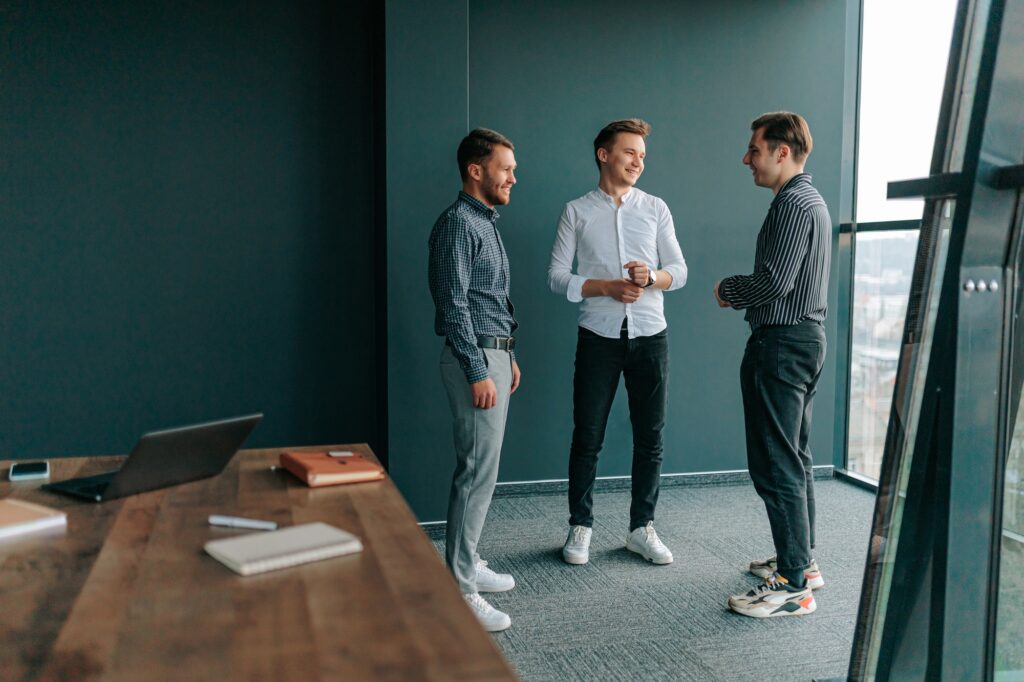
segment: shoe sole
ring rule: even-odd
[[[567,554],[563,552],[562,556],[565,563],[572,565],[583,565],[588,563],[589,559],[589,555],[582,557],[574,557]]]
[[[768,618],[790,616],[799,616],[808,615],[816,611],[817,605],[816,601],[811,594],[808,599],[806,599],[801,602],[791,602],[799,607],[794,610],[786,610],[780,607],[771,610],[766,608],[762,608],[754,610],[743,610],[738,603],[734,605],[730,597],[729,609],[740,615],[756,618]]]
[[[626,545],[626,549],[642,557],[648,561],[656,565],[667,565],[673,563],[673,558],[669,558],[666,560],[658,560],[652,557],[642,550],[635,548],[627,543]]]
[[[509,622],[498,627],[489,627],[481,623],[482,626],[487,632],[491,633],[500,632],[509,629],[511,626],[511,620]]]
[[[506,592],[511,590],[515,588],[515,583],[513,582],[512,586],[500,588],[491,588],[483,586],[477,585],[477,592],[482,593],[495,593]]]

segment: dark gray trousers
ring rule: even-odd
[[[744,409],[748,466],[755,489],[765,504],[777,555],[779,572],[788,577],[811,565],[814,543],[814,500],[812,460],[809,444],[813,400],[826,353],[826,339],[822,324],[806,320],[798,325],[760,328],[754,331],[748,341],[741,366],[741,381]]]

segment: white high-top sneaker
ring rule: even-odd
[[[673,556],[669,549],[661,542],[654,528],[653,521],[649,521],[646,525],[635,529],[627,536],[626,549],[640,555],[652,563],[662,565],[672,563]]]
[[[563,558],[566,563],[578,565],[585,564],[589,561],[589,546],[592,534],[592,529],[584,526],[575,525],[571,527],[562,550]]]
[[[510,590],[515,587],[515,581],[512,575],[497,573],[488,567],[487,562],[483,560],[479,560],[476,564],[476,584],[478,592],[502,592]]]
[[[467,603],[485,630],[489,632],[496,632],[508,629],[511,625],[511,619],[507,614],[494,608],[482,597],[476,592],[463,595]]]

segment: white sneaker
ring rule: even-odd
[[[634,529],[627,538],[626,547],[629,551],[639,554],[652,563],[662,565],[672,563],[673,559],[672,553],[660,540],[654,528],[653,521],[649,521],[645,526]]]
[[[515,581],[512,575],[506,574],[500,574],[487,567],[487,562],[483,560],[479,560],[476,565],[476,584],[478,592],[488,592],[488,593],[509,591],[515,587]]]
[[[477,593],[467,593],[463,595],[467,603],[485,630],[489,632],[496,632],[508,629],[511,625],[511,619],[507,614],[494,608],[482,597]]]
[[[580,565],[588,563],[589,557],[589,546],[592,534],[592,529],[584,526],[577,525],[571,527],[564,545],[562,552],[564,561],[569,564]]]

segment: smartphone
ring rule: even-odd
[[[11,465],[9,472],[9,480],[14,481],[21,481],[39,479],[49,479],[50,475],[50,468],[48,460],[40,462],[18,462]]]

